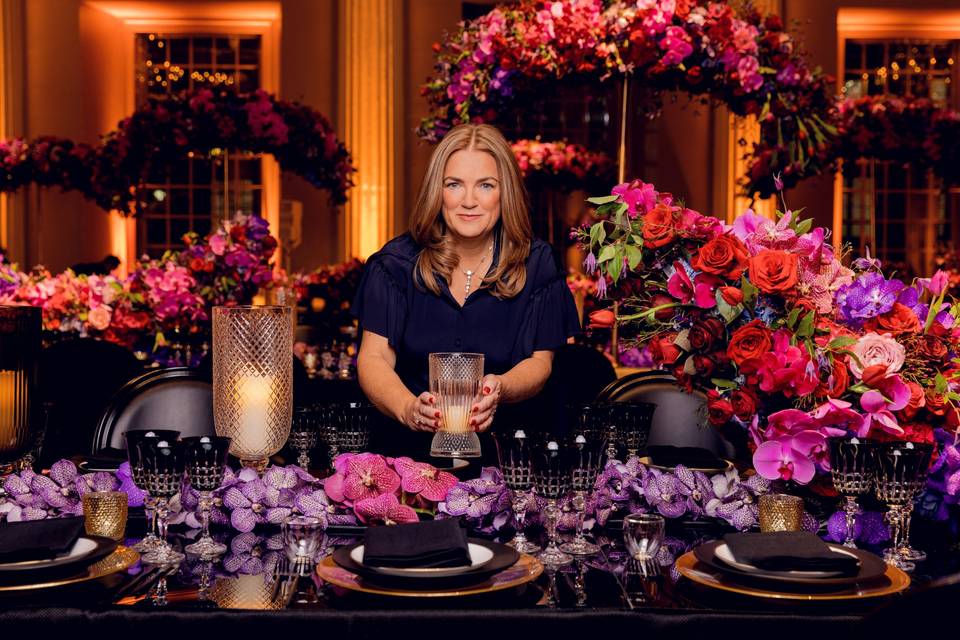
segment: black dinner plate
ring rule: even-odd
[[[88,535],[81,535],[79,540],[86,539],[93,542],[93,547],[84,553],[73,555],[64,554],[49,560],[0,564],[0,582],[7,584],[16,582],[31,581],[35,580],[38,575],[67,575],[81,572],[89,566],[111,554],[118,547],[118,542],[112,539],[100,536]]]
[[[415,588],[418,584],[428,588],[435,588],[439,585],[457,585],[483,582],[495,574],[515,564],[520,556],[516,550],[504,544],[477,538],[469,538],[468,542],[487,548],[493,552],[493,557],[483,564],[471,570],[454,575],[433,576],[428,574],[409,577],[383,574],[376,568],[357,563],[351,556],[352,551],[363,544],[362,542],[342,547],[336,550],[333,555],[334,561],[340,566],[368,581],[386,585],[401,585],[407,588]]]
[[[783,572],[757,569],[749,572],[729,565],[716,556],[716,548],[725,543],[721,539],[702,544],[693,550],[697,560],[717,570],[740,579],[752,581],[786,583],[816,588],[821,587],[829,589],[840,586],[869,582],[884,576],[887,566],[883,559],[872,553],[859,549],[828,543],[831,547],[855,555],[859,561],[859,569],[856,574],[845,576],[823,577],[800,577]]]

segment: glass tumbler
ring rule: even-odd
[[[481,448],[479,438],[470,425],[473,405],[479,400],[484,368],[484,355],[476,353],[431,353],[428,360],[430,392],[437,398],[438,408],[441,414],[441,426],[432,439],[430,455],[436,457],[481,457]]]

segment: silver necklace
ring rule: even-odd
[[[472,278],[483,264],[493,248],[493,243],[491,243],[486,253],[481,258],[475,269],[460,269],[466,277],[465,290],[465,295],[469,295],[472,285]]]

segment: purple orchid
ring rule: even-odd
[[[890,539],[889,529],[884,521],[883,514],[879,512],[861,512],[856,515],[854,527],[854,540],[869,545],[878,545]],[[845,541],[847,536],[847,526],[846,515],[842,510],[831,515],[827,522],[827,534],[825,538],[830,541],[840,543]]]
[[[394,493],[384,493],[376,497],[363,499],[355,504],[355,510],[358,517],[362,522],[370,524],[381,524],[390,525],[402,523],[417,522],[419,519],[414,509],[407,505],[401,504]]]
[[[648,474],[643,483],[643,493],[648,503],[662,515],[667,518],[678,518],[686,512],[686,498],[680,491],[676,477],[669,473],[664,473],[654,469]]]
[[[705,513],[706,505],[710,499],[714,497],[713,486],[707,475],[700,471],[693,471],[679,464],[674,471],[679,492],[686,497],[686,507],[689,514],[696,518],[701,516]]]
[[[880,273],[871,271],[862,275],[851,283],[840,288],[835,295],[835,303],[839,312],[839,317],[847,324],[853,327],[858,327],[867,319],[881,315],[892,309],[900,293],[905,287],[904,283],[898,280],[888,280]]]
[[[48,506],[65,514],[76,515],[83,515],[82,504],[75,484],[78,479],[77,467],[71,462],[66,460],[60,460],[52,465],[48,476],[40,475],[35,475],[30,484],[31,491],[38,495]]]
[[[283,547],[281,534],[275,534],[268,537],[258,536],[251,532],[244,532],[231,539],[229,553],[223,559],[223,567],[226,572],[250,575],[272,575],[280,559],[280,552]]]

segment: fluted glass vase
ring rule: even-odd
[[[36,373],[41,347],[41,309],[37,307],[0,305],[0,476],[29,466],[29,454],[36,443],[38,423],[36,412]]]

